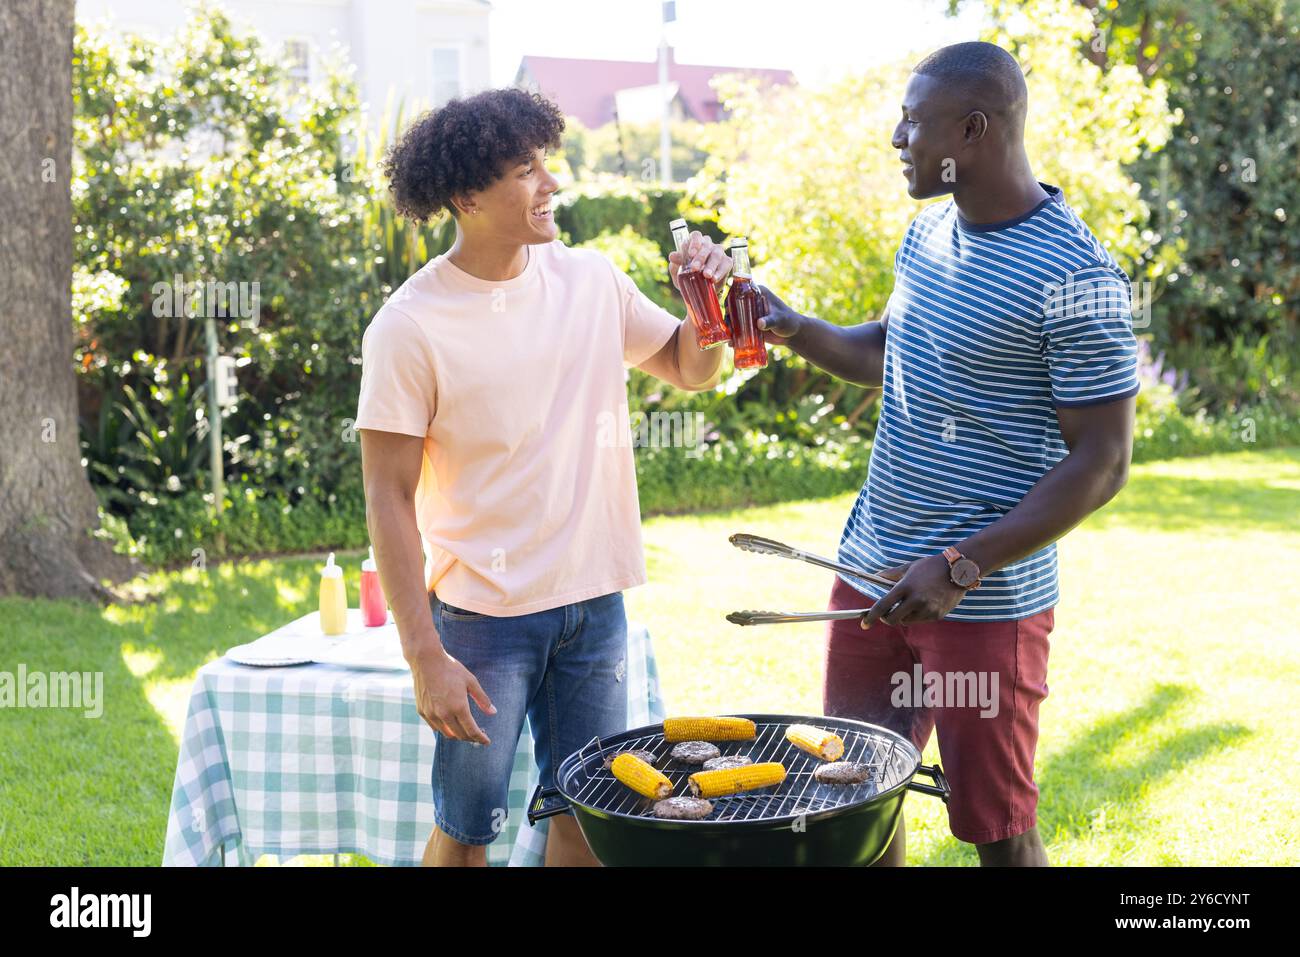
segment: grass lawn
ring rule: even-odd
[[[1122,497],[1069,536],[1061,546],[1063,601],[1058,605],[1039,749],[1040,827],[1053,861],[1060,864],[1291,864],[1298,857],[1300,752],[1295,732],[1295,690],[1300,683],[1300,643],[1291,570],[1300,564],[1300,450],[1279,450],[1137,466]],[[103,610],[77,603],[0,599],[0,671],[103,671],[106,713],[96,721],[62,710],[0,710],[0,864],[154,865],[161,857],[177,744],[193,674],[204,662],[313,608],[318,561],[312,558],[248,562],[146,576],[136,584],[159,600]],[[629,614],[650,625],[669,709],[697,713],[761,710],[820,713],[822,629],[816,625],[740,629],[725,622],[725,612],[742,607],[823,608],[833,576],[809,566],[737,552],[726,543],[728,533],[745,529],[832,555],[852,495],[735,513],[652,519],[644,526],[651,584],[628,593]],[[915,794],[907,799],[911,864],[974,864],[975,851],[951,838],[940,802]],[[349,593],[356,595],[355,562],[349,562]],[[939,757],[932,741],[925,759]]]

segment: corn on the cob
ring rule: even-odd
[[[787,740],[802,750],[820,759],[830,761],[838,760],[844,753],[844,743],[839,736],[831,732],[807,725],[796,724],[788,727],[786,734]]]
[[[702,798],[710,798],[748,791],[780,784],[786,776],[785,768],[780,763],[770,762],[740,767],[698,772],[689,776],[691,795]]]
[[[673,787],[670,781],[666,776],[646,762],[629,753],[620,753],[613,760],[610,770],[617,779],[625,785],[643,796],[657,800],[665,799],[672,795]]]
[[[714,717],[710,718],[683,717],[679,718],[666,718],[663,723],[664,740],[670,743],[696,740],[712,741],[750,740],[756,737],[756,725],[752,720],[733,717]]]

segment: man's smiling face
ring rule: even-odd
[[[915,199],[925,199],[953,192],[955,174],[959,175],[955,165],[965,145],[963,137],[963,119],[943,91],[943,84],[935,78],[914,73],[910,77],[904,92],[901,117],[893,133],[891,144],[899,151],[910,196]],[[946,181],[944,172],[951,169]],[[945,160],[953,161],[945,166]]]
[[[475,194],[478,211],[470,215],[479,221],[478,227],[486,227],[498,238],[526,245],[549,243],[557,238],[558,231],[551,208],[551,199],[559,187],[558,181],[545,167],[546,153],[544,149],[538,148],[527,155],[506,163],[502,175],[490,187]]]

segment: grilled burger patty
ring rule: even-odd
[[[752,759],[746,755],[727,755],[707,759],[703,764],[703,769],[707,771],[740,767],[752,764]]]
[[[657,759],[653,752],[646,750],[629,750],[616,752],[606,756],[603,763],[603,767],[608,770],[612,765],[614,758],[623,753],[629,754],[653,766]]]
[[[845,761],[837,761],[819,765],[814,772],[815,781],[828,784],[853,785],[864,783],[874,776],[874,768],[869,764]]]
[[[704,818],[712,812],[713,806],[710,801],[702,799],[684,796],[675,796],[656,802],[653,809],[655,817],[677,820],[698,820]]]
[[[719,748],[710,743],[702,741],[687,741],[675,745],[671,752],[671,757],[675,760],[685,764],[694,765],[702,765],[705,761],[719,757],[720,753]]]

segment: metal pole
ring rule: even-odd
[[[660,139],[660,158],[661,184],[666,187],[672,185],[671,140],[670,128],[671,116],[671,103],[668,93],[668,49],[666,23],[661,28],[661,40],[659,48],[658,71],[658,79],[662,104]]]
[[[211,315],[204,318],[207,343],[207,377],[210,465],[212,477],[211,485],[214,497],[215,514],[219,522],[223,512],[224,500],[224,486],[222,460],[222,413],[219,405],[216,379],[218,352],[218,345],[215,321]],[[224,535],[218,530],[218,548],[224,551]]]
[[[627,171],[626,154],[620,119],[618,114],[617,105],[614,108],[613,120],[616,130],[618,145],[619,176],[627,176]]]

